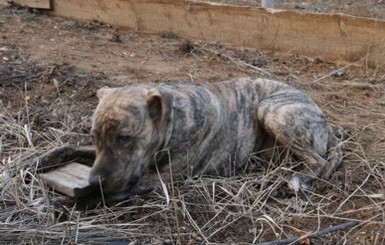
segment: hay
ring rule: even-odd
[[[368,156],[360,143],[364,133],[373,131],[384,130],[383,125],[374,123],[354,132],[345,143],[346,160],[344,168],[336,173],[331,181],[323,184],[324,188],[304,192],[290,198],[281,198],[280,189],[287,178],[287,166],[283,162],[281,166],[267,163],[254,173],[225,179],[221,178],[211,178],[189,179],[181,183],[174,183],[173,189],[168,185],[144,196],[137,196],[125,202],[108,207],[100,203],[93,207],[67,200],[52,192],[37,179],[33,168],[19,169],[16,176],[9,178],[8,170],[33,155],[45,152],[48,146],[63,144],[51,134],[55,131],[41,132],[32,130],[21,118],[17,121],[3,113],[0,118],[1,122],[3,167],[2,165],[0,228],[2,243],[47,243],[56,244],[107,243],[113,241],[136,241],[154,243],[168,241],[172,243],[212,243],[221,242],[243,244],[251,244],[296,236],[298,237],[349,221],[358,221],[361,225],[338,231],[331,234],[311,239],[321,243],[342,243],[361,238],[382,241],[384,233],[370,232],[382,230],[384,213],[384,162],[379,159]],[[44,133],[47,147],[34,146],[33,142]],[[367,108],[363,107],[362,115],[367,114]],[[376,152],[382,149],[372,149]]]

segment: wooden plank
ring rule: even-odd
[[[51,0],[14,0],[14,2],[23,6],[30,7],[30,8],[45,9],[51,9]]]
[[[91,168],[85,165],[77,163],[71,163],[56,169],[52,171],[45,173],[39,174],[39,176],[47,185],[51,187],[56,191],[60,192],[67,195],[71,197],[79,197],[90,193],[96,191],[96,187],[90,186],[88,181],[88,177],[90,173]]]
[[[88,21],[97,20],[118,27],[129,28],[142,33],[157,34],[171,32],[180,37],[211,42],[222,42],[232,46],[286,53],[318,57],[327,61],[342,62],[356,61],[364,57],[370,62],[383,66],[385,62],[385,20],[380,20],[356,17],[343,14],[327,14],[272,10],[239,6],[234,6],[192,1],[170,0],[53,0],[53,10],[47,13],[54,15]]]

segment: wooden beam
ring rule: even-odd
[[[51,9],[51,0],[13,0],[14,2],[23,6],[31,8],[44,9]],[[7,2],[7,0],[0,0],[1,1]]]
[[[271,10],[241,6],[234,6],[192,1],[172,0],[53,0],[53,10],[48,14],[87,21],[96,20],[118,27],[128,28],[142,33],[157,34],[171,32],[178,36],[194,40],[203,40],[209,42],[222,42],[235,47],[242,47],[270,51],[318,57],[327,61],[340,62],[351,62],[364,58],[376,64],[384,65],[385,45],[385,21],[381,20],[356,17],[343,14],[326,14]]]
[[[85,165],[77,163],[71,163],[69,164],[46,173],[39,174],[39,176],[45,183],[56,191],[60,192],[67,195],[71,197],[78,197],[83,196],[92,192],[96,191],[97,188],[89,185],[88,178],[91,168]]]

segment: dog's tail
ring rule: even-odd
[[[342,165],[343,163],[343,159],[342,142],[340,142],[335,135],[331,127],[329,127],[329,135],[327,149],[328,147],[328,154],[327,159],[329,163],[329,167],[325,173],[324,177],[325,179],[329,179],[335,170],[339,169]]]

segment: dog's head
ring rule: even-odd
[[[171,108],[165,96],[162,96],[158,90],[138,85],[119,88],[103,88],[98,91],[99,102],[94,115],[92,128],[92,132],[96,145],[96,159],[92,168],[89,180],[92,185],[101,185],[104,193],[112,198],[117,199],[129,194],[146,171],[152,158],[157,151],[159,151],[165,139],[165,133],[167,129],[168,120]]]

